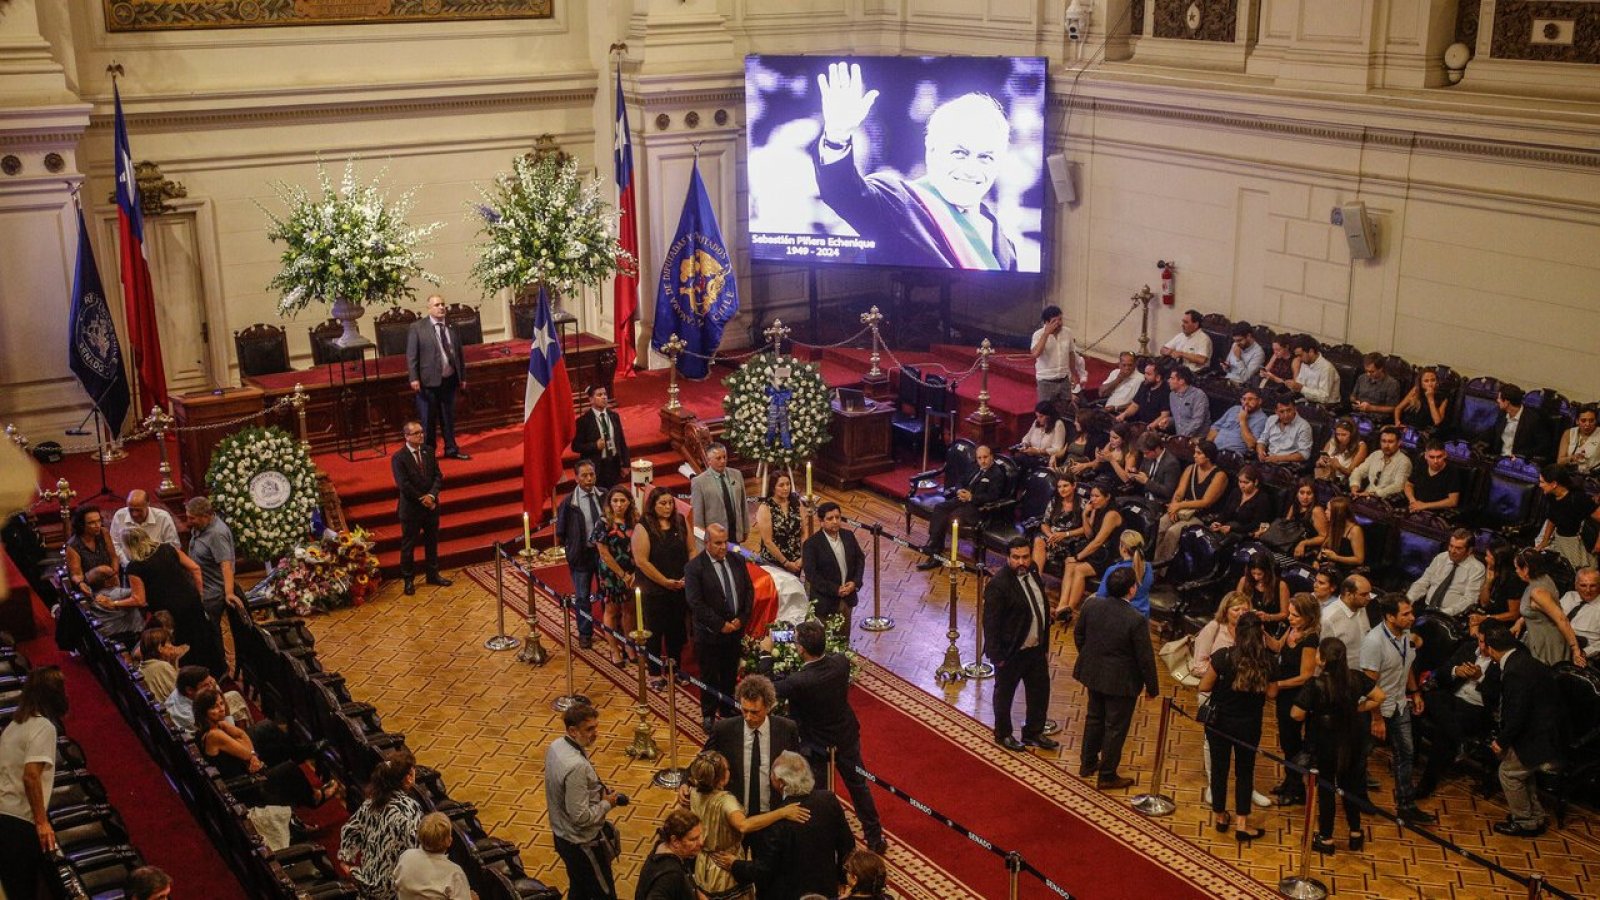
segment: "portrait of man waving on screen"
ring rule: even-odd
[[[821,199],[865,239],[876,242],[874,261],[898,265],[1005,271],[1017,270],[1016,247],[986,200],[1005,160],[1011,137],[1011,126],[999,102],[984,93],[966,93],[939,105],[928,118],[925,133],[925,175],[911,180],[886,171],[863,177],[856,167],[853,142],[880,92],[866,89],[859,64],[835,62],[818,79],[824,128],[814,156]]]

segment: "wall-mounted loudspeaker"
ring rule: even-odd
[[[1376,257],[1378,248],[1375,225],[1367,214],[1364,203],[1352,202],[1334,209],[1332,215],[1332,224],[1342,226],[1347,240],[1350,257],[1354,259],[1372,259]]]
[[[1076,182],[1077,164],[1070,161],[1062,154],[1058,153],[1047,156],[1046,161],[1056,197],[1062,202],[1070,204],[1076,202],[1078,198]]]

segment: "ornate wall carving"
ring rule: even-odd
[[[1131,0],[1130,5],[1130,9],[1131,25],[1130,30],[1132,34],[1141,35],[1144,33],[1144,18],[1145,14],[1146,0]]]
[[[1153,33],[1154,37],[1233,43],[1237,32],[1238,0],[1152,0],[1154,7]]]
[[[1600,3],[1556,0],[1499,0],[1495,8],[1491,54],[1494,58],[1522,60],[1600,64]],[[1571,43],[1535,43],[1533,31],[1535,20],[1553,20],[1557,22],[1572,22]],[[1546,40],[1559,32],[1554,28]]]
[[[107,30],[113,32],[208,29],[274,26],[385,23],[504,18],[552,18],[555,0],[103,0]]]

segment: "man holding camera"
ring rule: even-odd
[[[605,788],[587,754],[597,740],[599,712],[591,704],[577,703],[565,710],[562,717],[566,735],[552,743],[545,756],[545,780],[548,813],[556,850],[565,865],[569,877],[568,900],[616,900],[616,887],[610,864],[617,854],[616,829],[605,820],[611,809],[628,804],[628,796]]]

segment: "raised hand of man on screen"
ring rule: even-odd
[[[847,149],[854,134],[869,113],[880,92],[876,90],[864,91],[860,64],[837,62],[829,64],[827,73],[817,75],[822,104],[823,124],[823,140],[828,150],[839,152]]]

